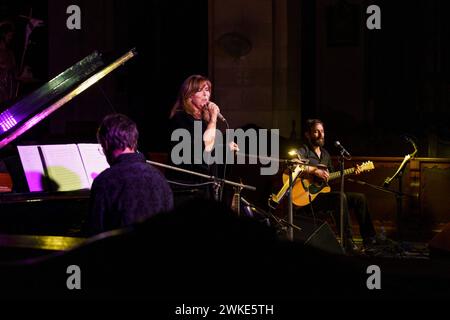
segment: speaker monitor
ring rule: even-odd
[[[294,224],[302,229],[300,230],[294,229],[294,240],[324,251],[329,253],[336,254],[344,254],[344,250],[338,241],[333,231],[328,223],[320,220],[315,220],[307,217],[299,216],[295,216],[294,219]]]
[[[441,232],[436,235],[429,243],[428,246],[430,250],[430,255],[433,257],[450,257],[450,223],[449,223],[444,226],[444,227]]]

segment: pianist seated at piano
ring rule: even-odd
[[[147,163],[144,155],[137,151],[138,132],[136,124],[126,116],[121,114],[111,114],[104,118],[97,132],[97,138],[102,147],[110,167],[97,176],[92,184],[89,206],[89,212],[83,226],[83,234],[91,235],[110,230],[125,227],[142,221],[158,213],[173,210],[173,197],[172,192],[164,176],[156,169]]]

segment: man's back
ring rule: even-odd
[[[173,207],[173,197],[172,192],[167,182],[162,174],[156,169],[146,163],[144,155],[137,153],[127,153],[121,155],[115,159],[110,168],[106,170],[95,179],[91,191],[91,198],[89,214],[86,225],[89,234],[93,234],[117,228],[124,227],[143,220],[159,212],[170,211]]]

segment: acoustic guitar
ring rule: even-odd
[[[319,193],[327,193],[331,191],[330,187],[326,181],[319,181],[315,179],[311,179],[299,177],[295,182],[292,189],[292,200],[295,205],[300,207],[307,205],[315,199]],[[344,175],[354,174],[358,174],[367,171],[373,170],[374,168],[372,161],[367,161],[356,167],[350,168],[344,170]],[[289,187],[289,178],[288,174],[283,174],[283,181],[284,185],[281,190],[287,190]],[[341,177],[341,171],[330,173],[328,181],[330,181]],[[279,196],[272,195],[271,202],[278,204]]]
[[[331,191],[330,187],[326,181],[311,180],[307,178],[301,178],[294,184],[292,193],[293,203],[298,206],[303,206],[307,205],[316,198],[319,193],[327,193]],[[344,175],[354,174],[358,174],[367,171],[373,170],[374,166],[371,161],[367,161],[356,167],[351,168],[343,170]],[[330,173],[328,181],[330,181],[341,177],[341,171]],[[285,178],[283,174],[283,182],[286,178],[288,185],[289,183],[287,174]]]

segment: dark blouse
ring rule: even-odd
[[[211,175],[216,176],[217,172],[216,165],[214,164],[208,165],[204,160],[203,154],[205,146],[203,139],[203,134],[205,133],[208,123],[203,120],[197,120],[189,114],[183,111],[178,111],[170,120],[170,135],[177,129],[185,129],[190,135],[190,143],[183,144],[190,149],[190,163],[174,164],[171,155],[173,148],[182,143],[184,138],[178,138],[180,141],[170,141],[169,156],[169,161],[171,165],[184,169],[211,176]],[[197,183],[206,182],[206,179],[185,173],[181,173],[171,170],[167,170],[167,177],[171,180],[187,183]],[[195,145],[194,140],[197,140],[197,145],[201,147],[200,154],[195,154],[194,149]],[[201,130],[198,131],[198,136],[194,136],[195,124],[201,124]],[[206,158],[214,154],[214,150],[210,153],[205,153]],[[185,152],[175,152],[176,155],[183,156]]]

